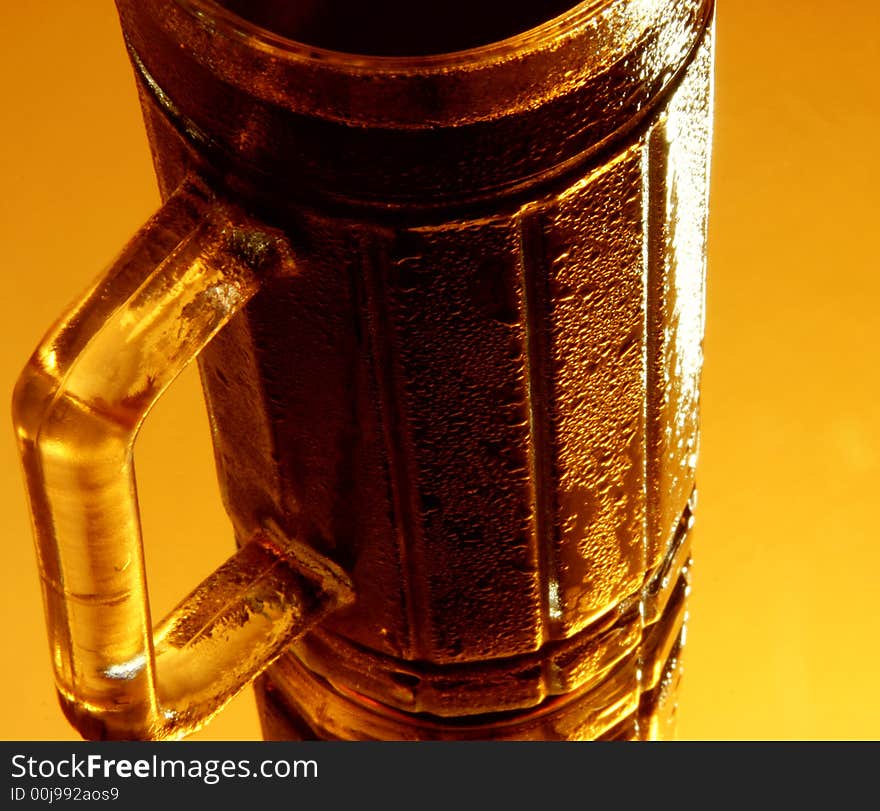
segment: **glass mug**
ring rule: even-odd
[[[414,19],[404,3],[219,3],[212,0],[116,0],[136,77],[164,203],[92,289],[52,329],[26,366],[15,391],[14,414],[29,496],[58,694],[69,721],[88,739],[183,737],[209,720],[238,690],[255,681],[265,737],[319,739],[651,739],[671,734],[681,668],[697,449],[711,117],[713,3],[709,0],[588,0],[570,8],[545,4],[421,5]],[[222,491],[238,550],[158,625],[149,614],[132,458],[135,435],[151,406],[186,364],[197,357],[209,412]]]

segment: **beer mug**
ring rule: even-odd
[[[86,739],[175,738],[201,727],[243,686],[255,683],[266,738],[343,739],[651,739],[671,734],[684,638],[698,431],[713,60],[711,0],[587,0],[581,3],[401,3],[299,3],[202,0],[116,0],[136,78],[164,204],[93,287],[52,329],[26,366],[15,391],[14,416],[29,494],[57,692],[68,719]],[[136,435],[151,406],[184,367],[197,358],[210,417],[222,495],[237,540],[233,555],[159,623],[150,616],[132,458]]]

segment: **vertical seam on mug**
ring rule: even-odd
[[[662,327],[663,234],[661,215],[665,193],[663,149],[658,146],[658,139],[666,135],[662,124],[653,124],[643,136],[641,150],[642,259],[643,352],[644,396],[643,400],[644,450],[643,465],[645,508],[641,566],[644,574],[639,596],[639,619],[641,626],[637,657],[638,664],[637,681],[639,696],[644,692],[646,673],[646,646],[650,644],[645,638],[646,608],[649,586],[652,581],[649,563],[657,543],[659,522],[659,443],[658,422],[662,406],[658,386],[661,382],[659,353],[660,349],[659,331]],[[634,716],[638,738],[647,733],[640,728],[642,723],[641,712],[636,712]]]
[[[388,465],[388,484],[393,515],[392,520],[400,568],[405,576],[402,597],[407,624],[406,657],[418,658],[422,652],[414,630],[421,626],[417,621],[417,612],[413,598],[413,583],[420,569],[412,554],[416,532],[412,506],[409,502],[409,495],[412,491],[406,454],[402,444],[400,427],[404,424],[400,399],[394,395],[399,388],[396,372],[396,359],[392,341],[389,335],[390,325],[387,297],[387,277],[389,262],[389,247],[387,240],[365,237],[362,241],[361,257],[365,290],[365,330],[370,337],[371,354],[381,413],[382,434]]]
[[[542,643],[555,638],[559,612],[558,571],[554,545],[551,495],[548,491],[549,477],[552,476],[552,441],[548,419],[550,388],[546,366],[548,353],[547,339],[543,326],[547,308],[547,297],[543,276],[544,233],[541,209],[536,206],[526,206],[519,213],[520,270],[522,275],[523,303],[523,316],[525,331],[525,370],[526,394],[530,426],[530,475],[534,504],[533,521],[539,581],[542,633]]]
[[[663,395],[660,367],[662,363],[660,337],[662,329],[663,283],[665,274],[664,227],[666,185],[665,180],[666,166],[665,151],[661,142],[666,137],[665,122],[662,116],[644,137],[642,187],[644,265],[645,349],[646,394],[645,399],[645,478],[646,486],[645,517],[646,535],[644,541],[645,564],[646,570],[654,545],[659,545],[660,513],[660,449],[659,422]]]

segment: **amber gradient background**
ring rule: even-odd
[[[876,739],[880,728],[880,620],[877,504],[880,479],[880,377],[878,373],[880,153],[877,142],[880,8],[874,0],[722,0],[718,1],[715,140],[710,235],[708,302],[696,563],[678,732],[682,739]],[[111,0],[87,0],[75,3],[5,3],[0,19],[0,182],[0,238],[3,281],[0,299],[0,385],[7,404],[18,372],[51,322],[103,267],[159,202],[135,91]],[[162,612],[230,551],[233,540],[219,504],[207,425],[195,371],[190,370],[158,406],[139,439],[137,461],[152,597],[156,613]],[[57,706],[51,679],[31,537],[11,420],[0,420],[0,504],[3,656],[0,671],[0,739],[74,739]],[[260,735],[250,692],[245,693],[196,738],[250,739]]]

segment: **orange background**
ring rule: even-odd
[[[880,728],[880,617],[877,507],[880,478],[880,356],[876,334],[880,286],[877,257],[880,172],[878,93],[880,9],[873,0],[719,0],[717,27],[716,105],[702,439],[694,578],[678,733],[682,739],[876,739]],[[50,323],[85,287],[159,203],[133,82],[111,0],[51,4],[8,3],[0,18],[0,179],[0,240],[4,280],[0,302],[0,384],[7,404],[18,372]],[[160,614],[231,550],[231,533],[220,506],[206,420],[195,371],[188,371],[158,406],[139,439],[137,464],[153,606]],[[8,416],[0,440],[3,667],[0,671],[0,738],[12,740],[75,739],[55,703],[31,538],[11,422]],[[199,734],[198,739],[249,739],[261,736],[249,691]]]

